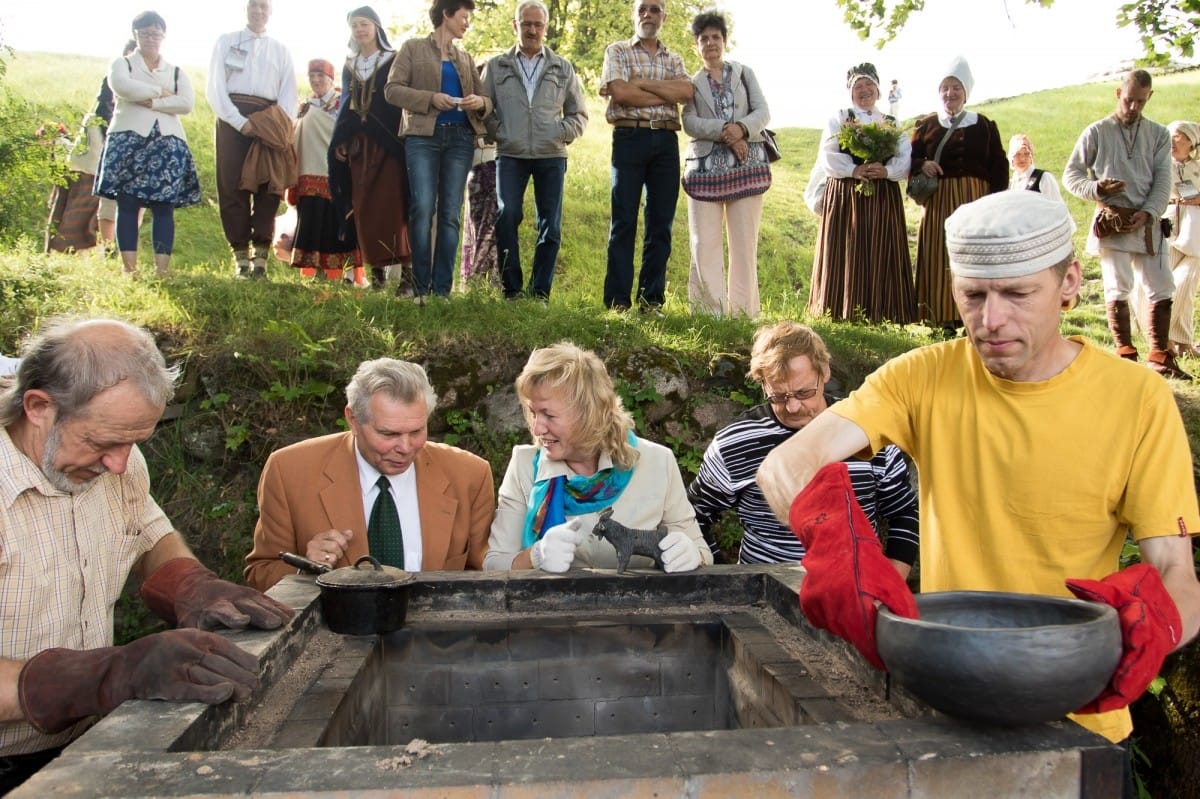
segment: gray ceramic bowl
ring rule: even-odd
[[[876,627],[879,654],[895,680],[933,708],[956,717],[1004,725],[1032,724],[1058,719],[1096,697],[1110,678],[1122,652],[1122,638],[1116,611],[1108,605],[1072,599],[1010,593],[953,591],[917,595],[920,620],[901,618],[881,606]]]

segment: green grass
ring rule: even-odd
[[[291,270],[273,261],[270,284],[234,282],[216,211],[211,111],[203,98],[204,75],[192,73],[198,103],[184,123],[206,193],[202,205],[177,212],[177,242],[170,280],[123,280],[116,265],[94,252],[80,256],[40,254],[41,219],[28,222],[28,242],[0,255],[0,352],[13,352],[24,334],[41,320],[56,313],[117,313],[156,330],[170,355],[199,364],[229,359],[231,376],[248,375],[263,384],[305,378],[288,367],[297,357],[296,330],[318,345],[325,362],[315,368],[324,381],[336,384],[359,359],[386,354],[418,358],[441,351],[526,353],[533,347],[567,338],[609,354],[655,347],[700,366],[722,352],[745,352],[756,322],[689,315],[686,297],[688,262],[686,203],[682,195],[677,210],[665,319],[653,322],[601,308],[609,211],[609,132],[600,102],[593,103],[589,129],[570,149],[561,259],[550,308],[499,301],[495,291],[476,285],[450,303],[419,308],[385,294],[371,294],[301,279]],[[759,253],[763,319],[804,318],[817,221],[803,205],[802,194],[820,137],[815,129],[786,129],[778,132],[785,159],[776,165],[774,185],[766,197]],[[1004,139],[1019,131],[1033,137],[1039,165],[1059,174],[1080,129],[1114,109],[1114,84],[1105,83],[1041,92],[991,103],[977,108],[998,122]],[[95,58],[19,53],[10,60],[8,76],[0,87],[41,105],[48,115],[76,125],[89,106],[106,64]],[[835,356],[835,375],[843,387],[852,387],[882,360],[930,340],[923,326],[870,326],[810,320],[827,340]],[[1159,78],[1148,113],[1162,122],[1193,113],[1200,73],[1190,71]],[[1095,259],[1085,255],[1085,302],[1065,318],[1064,329],[1109,345]],[[1200,441],[1200,391],[1175,385],[1193,442]],[[1075,239],[1082,254],[1089,204],[1067,198],[1079,226]],[[522,246],[528,256],[533,246],[532,223],[524,225]],[[918,209],[910,203],[908,217],[914,248]],[[149,247],[142,245],[142,264],[149,266]],[[527,217],[533,218],[532,195],[529,191]],[[1200,362],[1184,363],[1200,372]]]
[[[74,257],[39,254],[40,219],[28,223],[29,245],[0,255],[9,295],[24,297],[28,302],[6,302],[0,316],[0,349],[11,352],[29,323],[53,311],[118,312],[158,328],[170,328],[183,347],[235,346],[256,336],[270,319],[291,319],[315,334],[378,353],[406,345],[418,350],[446,338],[501,340],[523,348],[562,338],[610,342],[615,346],[655,343],[709,353],[745,343],[753,323],[689,316],[686,301],[688,253],[685,198],[680,197],[674,232],[674,251],[668,271],[668,319],[649,325],[600,310],[609,210],[609,130],[598,102],[591,107],[591,125],[570,151],[561,261],[552,304],[545,312],[496,302],[494,294],[478,286],[449,306],[418,309],[382,295],[365,295],[301,281],[291,270],[273,262],[269,286],[227,281],[230,268],[216,210],[211,111],[203,98],[204,74],[193,73],[198,103],[184,123],[206,193],[202,205],[177,212],[177,243],[171,280],[131,283],[120,280],[116,266],[93,255]],[[802,193],[820,136],[815,129],[780,130],[785,159],[776,165],[774,185],[766,199],[758,257],[765,319],[804,316],[817,220],[803,206]],[[1046,91],[996,102],[978,108],[998,122],[1004,138],[1021,130],[1034,138],[1038,164],[1059,174],[1080,129],[1115,107],[1112,83]],[[45,107],[48,115],[75,125],[89,105],[106,63],[95,58],[15,53],[3,87]],[[922,328],[879,328],[818,324],[837,349],[887,356],[925,341]],[[1184,118],[1193,112],[1200,73],[1188,72],[1158,78],[1148,113],[1157,120]],[[1067,317],[1067,328],[1107,343],[1098,294],[1089,289],[1088,302]],[[1079,226],[1076,237],[1080,253],[1090,209],[1087,203],[1067,198]],[[1094,259],[1084,254],[1086,276],[1099,277]],[[531,252],[533,231],[527,223],[522,247]],[[909,205],[909,226],[915,231],[919,211]],[[149,264],[148,247],[143,246],[142,263]]]
[[[170,281],[121,281],[116,265],[93,254],[77,257],[38,254],[41,219],[28,222],[29,244],[0,256],[5,302],[0,312],[0,351],[12,352],[33,322],[57,312],[118,313],[166,332],[181,352],[247,349],[260,344],[269,321],[285,319],[300,326],[315,339],[330,338],[344,358],[424,352],[450,341],[482,341],[520,351],[561,338],[615,350],[653,345],[707,359],[717,352],[743,350],[755,326],[751,321],[691,317],[686,302],[688,260],[686,202],[681,193],[674,231],[674,251],[668,271],[667,319],[652,324],[602,311],[600,303],[609,213],[609,131],[600,102],[592,103],[589,129],[570,149],[562,249],[552,304],[545,310],[498,302],[494,293],[478,285],[449,305],[419,309],[386,296],[355,292],[304,281],[284,266],[272,262],[270,285],[233,282],[216,208],[211,111],[203,98],[204,74],[192,73],[198,103],[184,123],[206,193],[202,205],[177,212],[177,243]],[[759,253],[759,271],[764,319],[804,318],[817,222],[802,203],[803,190],[820,137],[816,129],[786,129],[778,132],[785,159],[776,165],[774,185],[766,197]],[[1115,85],[1104,83],[1040,92],[991,103],[977,108],[998,122],[1004,139],[1022,131],[1033,137],[1039,165],[1059,174],[1080,129],[1113,110]],[[106,65],[101,59],[17,52],[2,87],[46,108],[46,115],[75,125],[89,106]],[[878,361],[928,340],[923,327],[871,327],[813,322],[830,341],[844,382],[853,386]],[[1148,114],[1163,122],[1193,114],[1200,73],[1193,71],[1158,78]],[[1064,329],[1108,344],[1095,259],[1083,254],[1086,276],[1085,303],[1067,316]],[[1082,253],[1090,206],[1070,196],[1067,201],[1078,224],[1077,249]],[[1199,395],[1180,386],[1180,398],[1194,433],[1197,428],[1190,410]],[[522,246],[527,255],[533,248],[532,224],[524,225]],[[919,210],[910,203],[908,218],[914,244]],[[143,244],[141,262],[149,265],[149,248]],[[527,217],[534,215],[529,191]]]

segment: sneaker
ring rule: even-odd
[[[639,313],[644,316],[655,319],[665,319],[666,316],[662,309],[662,304],[654,303],[639,304]]]
[[[254,280],[259,280],[266,281],[267,279],[266,267],[254,266],[249,273],[249,277]]]
[[[248,279],[251,275],[250,266],[248,262],[246,263],[238,263],[235,268],[235,273],[234,277],[238,279]]]

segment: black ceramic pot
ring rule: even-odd
[[[385,566],[368,554],[358,559],[353,566],[332,570],[317,576],[316,583],[320,588],[323,611],[327,625],[333,632],[349,635],[367,635],[388,633],[402,628],[405,622],[410,584],[416,579],[413,574],[391,566]]]
[[[948,591],[917,595],[920,619],[906,619],[880,607],[876,627],[878,651],[893,679],[934,708],[952,716],[1001,725],[1031,724],[1055,720],[1093,700],[1107,684],[1122,653],[1122,636],[1115,610],[1108,605],[1075,599],[997,592]]]

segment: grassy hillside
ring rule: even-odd
[[[117,312],[171,334],[182,351],[247,350],[267,339],[288,337],[266,333],[276,321],[298,326],[314,341],[332,340],[340,357],[435,350],[444,341],[482,341],[519,350],[566,338],[618,348],[656,345],[705,360],[720,352],[745,350],[754,322],[689,316],[686,299],[688,261],[686,203],[681,193],[674,233],[674,251],[668,273],[667,320],[651,324],[601,311],[601,293],[609,212],[609,129],[597,101],[586,133],[570,150],[561,258],[551,308],[532,313],[524,306],[495,302],[495,293],[478,285],[449,305],[421,310],[383,295],[368,295],[304,281],[280,264],[272,263],[270,285],[237,283],[226,278],[231,270],[216,211],[211,112],[203,98],[204,74],[192,73],[198,103],[184,123],[200,172],[205,202],[177,213],[178,236],[171,280],[123,282],[116,264],[92,253],[76,257],[40,254],[41,215],[27,223],[29,242],[17,251],[0,254],[0,274],[7,286],[0,312],[0,352],[12,352],[23,334],[41,317],[60,312]],[[765,319],[804,317],[817,221],[803,205],[802,193],[820,136],[815,129],[780,130],[785,159],[775,167],[775,184],[766,197],[758,263]],[[1059,174],[1080,129],[1113,110],[1115,85],[1107,83],[1040,92],[977,107],[998,122],[1004,140],[1017,131],[1028,133],[1036,144],[1038,165]],[[0,90],[15,93],[44,109],[41,119],[61,119],[73,128],[90,105],[106,64],[99,59],[15,52]],[[853,386],[878,361],[929,340],[924,327],[869,326],[814,321],[834,348],[843,382]],[[1148,115],[1163,122],[1194,114],[1200,71],[1158,78]],[[1097,263],[1083,254],[1088,283],[1082,305],[1066,317],[1065,328],[1108,344]],[[1176,386],[1189,424],[1200,434],[1196,408],[1200,392]],[[1082,254],[1089,205],[1070,197],[1068,202],[1079,225],[1076,244]],[[908,216],[913,243],[920,210],[909,203]],[[532,252],[532,225],[525,224],[523,248]],[[142,263],[149,263],[149,246],[142,245]],[[532,218],[532,195],[529,191],[527,217]],[[1185,364],[1200,372],[1200,362]]]
[[[11,352],[33,321],[50,313],[77,311],[122,313],[155,327],[172,329],[184,348],[234,347],[261,338],[270,320],[295,321],[317,341],[328,336],[344,347],[351,341],[373,353],[397,347],[423,349],[447,337],[509,343],[519,349],[570,336],[584,342],[655,343],[704,355],[743,347],[755,325],[747,321],[690,317],[685,299],[688,263],[686,203],[680,194],[668,280],[667,320],[651,325],[599,311],[609,207],[609,130],[598,102],[592,108],[591,125],[570,151],[561,260],[550,310],[531,314],[525,308],[493,302],[494,294],[479,286],[450,306],[418,310],[387,297],[343,291],[303,282],[287,268],[273,263],[270,285],[234,283],[226,279],[230,269],[216,211],[211,112],[203,98],[204,75],[192,73],[198,104],[184,122],[206,192],[203,204],[177,213],[178,237],[171,281],[121,282],[116,265],[93,254],[77,257],[39,255],[41,214],[27,222],[30,243],[19,252],[0,254],[0,276],[21,276],[27,285],[22,297],[10,296],[0,311],[0,351]],[[764,318],[803,317],[817,223],[802,203],[802,193],[819,139],[818,130],[790,129],[779,132],[785,159],[775,166],[775,184],[766,199],[759,259]],[[1034,138],[1038,165],[1059,174],[1079,130],[1115,107],[1114,84],[1095,84],[1020,96],[978,108],[999,123],[1003,139],[1022,131]],[[89,106],[106,65],[100,59],[15,52],[0,91],[12,92],[44,108],[42,119],[61,119],[73,128]],[[852,385],[865,366],[927,340],[925,328],[821,324],[816,325],[827,334]],[[1164,122],[1194,114],[1200,72],[1161,77],[1148,110],[1151,117]],[[1090,278],[1083,304],[1066,319],[1067,328],[1107,344],[1096,261],[1084,254],[1085,274]],[[1087,203],[1068,198],[1079,227],[1076,238],[1081,253],[1089,210]],[[909,227],[915,232],[919,209],[909,204]],[[1188,389],[1180,396],[1186,411],[1196,400]],[[524,228],[526,253],[532,246],[532,224]],[[150,248],[142,246],[144,264]]]

